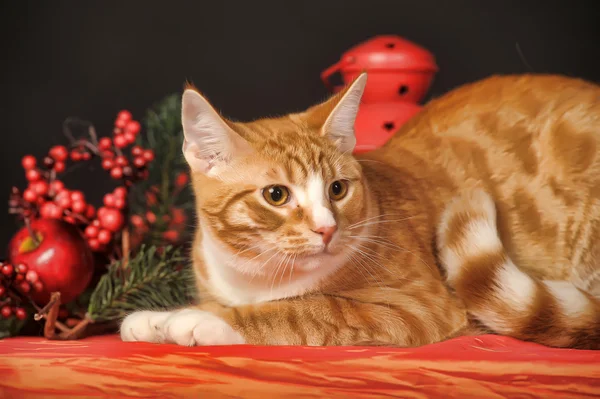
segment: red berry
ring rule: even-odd
[[[82,159],[85,161],[89,161],[91,158],[91,154],[88,152],[83,152],[82,155]]]
[[[31,182],[38,181],[41,177],[41,173],[36,169],[30,169],[28,170],[27,170],[25,175],[27,180]]]
[[[103,151],[106,151],[111,149],[112,143],[111,139],[107,137],[104,137],[100,139],[98,143],[98,148]]]
[[[27,281],[33,284],[39,280],[39,277],[36,271],[32,270],[29,270],[26,274],[26,281]]]
[[[55,199],[55,203],[59,206],[64,209],[67,209],[71,207],[72,203],[72,202],[68,194],[66,195],[59,195],[61,194],[57,195]],[[60,193],[64,193],[64,190],[63,192]]]
[[[118,232],[123,225],[124,220],[123,215],[121,212],[115,209],[104,208],[105,210],[99,218],[102,227],[112,232]]]
[[[93,219],[95,216],[96,212],[94,206],[90,204],[88,204],[86,208],[85,217],[89,219]]]
[[[130,111],[126,110],[122,110],[118,113],[117,118],[117,120],[123,120],[126,122],[132,119],[132,115]]]
[[[16,308],[15,313],[16,317],[20,320],[25,320],[27,316],[25,309],[18,307],[20,308]]]
[[[150,224],[154,224],[156,221],[156,215],[152,212],[148,211],[146,214],[146,218],[147,220]]]
[[[60,161],[57,161],[54,165],[54,169],[56,172],[57,173],[61,173],[65,171],[66,167],[65,168],[65,163]]]
[[[104,207],[100,207],[97,212],[98,220],[102,218],[106,213],[108,209],[109,208]]]
[[[131,177],[133,175],[133,171],[131,167],[130,166],[126,166],[124,167],[123,168],[123,175],[127,177]],[[125,185],[130,186],[131,184],[131,182],[129,181],[125,183],[127,184]]]
[[[115,157],[114,152],[106,150],[104,151],[102,151],[102,158],[107,158],[111,159]]]
[[[93,251],[97,251],[99,250],[101,246],[97,238],[92,238],[88,240],[88,244],[91,250]]]
[[[31,155],[27,155],[22,158],[22,165],[25,170],[29,170],[35,168],[36,164],[36,158]]]
[[[146,150],[143,152],[143,156],[146,161],[151,162],[153,159],[154,161],[154,152],[151,150]]]
[[[139,168],[143,168],[146,164],[146,160],[141,156],[137,156],[139,157],[135,157],[133,162],[135,167],[139,169]]]
[[[63,209],[55,203],[51,202],[47,202],[41,207],[40,212],[43,218],[54,219],[62,219]]]
[[[177,175],[175,183],[176,187],[181,188],[185,186],[188,182],[189,180],[188,175],[186,172],[182,172]]]
[[[70,195],[71,200],[75,202],[76,201],[85,201],[85,197],[83,193],[81,191],[75,190],[77,191],[72,191]]]
[[[110,231],[103,229],[99,231],[97,238],[100,244],[107,244],[111,241],[112,237],[112,235]]]
[[[100,221],[97,219],[96,219],[92,221],[91,225],[95,227],[98,227],[99,229],[100,225]]]
[[[124,209],[126,205],[126,203],[125,199],[118,197],[116,197],[114,203],[113,207],[120,210]]]
[[[123,174],[123,169],[120,167],[114,167],[113,169],[112,167],[110,174],[112,178],[117,179],[118,179],[122,178]]]
[[[105,206],[110,207],[114,207],[115,200],[115,196],[114,195],[109,193],[110,194],[106,194],[103,198],[103,202]]]
[[[131,132],[126,131],[123,135],[128,145],[129,144],[133,144],[135,141],[135,134],[134,134]]]
[[[119,156],[115,158],[115,163],[118,167],[119,166],[123,167],[128,165],[128,161],[126,157],[124,156]]]
[[[66,147],[64,146],[55,146],[50,149],[49,154],[49,155],[57,161],[63,162],[67,159],[68,155],[68,151]]]
[[[114,166],[114,162],[112,159],[106,158],[102,160],[102,168],[106,170],[109,170],[113,168]]]
[[[179,232],[178,232],[174,230],[169,230],[163,233],[163,238],[168,241],[173,242],[174,242],[178,241],[179,237]]]
[[[55,180],[50,183],[50,190],[55,193],[57,193],[64,189],[64,184],[59,180]]]
[[[77,221],[74,217],[70,216],[64,216],[63,220],[67,223],[72,224],[76,224],[77,222]]]
[[[70,152],[70,157],[72,161],[77,162],[81,160],[82,159],[82,155],[79,151],[75,150],[74,150]]]
[[[130,219],[133,226],[138,227],[138,228],[143,226],[144,225],[144,221],[142,217],[139,215],[132,215]]]
[[[127,133],[128,132],[132,133],[133,135],[137,135],[140,131],[141,130],[141,126],[139,122],[134,120],[132,120],[128,122],[125,128],[125,132]]]
[[[96,238],[98,234],[98,229],[97,227],[92,225],[88,225],[85,229],[84,232],[85,236],[89,238]]]
[[[116,197],[125,199],[127,196],[127,189],[124,187],[121,186],[114,189],[113,193]]]
[[[16,267],[17,272],[21,274],[23,274],[27,273],[28,269],[26,265],[24,264],[18,264]]]
[[[143,150],[140,146],[136,145],[131,150],[131,154],[136,157],[139,156],[140,156],[143,154]]]
[[[74,212],[79,214],[83,214],[86,211],[87,205],[84,201],[73,201],[72,206],[73,213]]]
[[[10,276],[13,274],[14,270],[13,266],[10,264],[6,264],[2,266],[2,274],[9,277]]]
[[[25,280],[25,276],[21,274],[16,274],[15,277],[15,282],[20,282]]]
[[[37,195],[40,196],[46,195],[48,192],[49,187],[47,182],[42,180],[43,181],[38,181],[32,184],[32,188]]]
[[[37,199],[37,195],[33,189],[29,189],[29,188],[23,191],[23,199],[28,202],[32,203],[36,201]]]
[[[12,314],[12,310],[10,306],[6,305],[5,306],[4,305],[0,311],[1,315],[5,318],[9,318]]]
[[[114,138],[114,142],[115,146],[119,148],[123,148],[127,146],[128,145],[127,141],[123,135],[119,135]]]
[[[4,296],[6,292],[6,288],[2,285],[0,285],[0,298]]]
[[[119,129],[118,130],[118,131],[119,132],[115,131],[115,134],[119,134],[121,133],[121,129],[125,128],[126,124],[127,124],[127,120],[121,119],[117,119],[116,121],[115,119],[115,124],[114,124],[116,128],[115,130]]]
[[[29,293],[31,289],[31,288],[30,284],[26,281],[22,281],[18,286],[23,293]]]
[[[41,281],[37,281],[37,282],[33,284],[34,288],[34,289],[36,292],[40,292],[43,291],[44,287],[43,283]]]

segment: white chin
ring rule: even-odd
[[[331,264],[332,260],[332,255],[325,253],[320,253],[312,255],[303,258],[300,262],[297,262],[302,270],[307,271],[315,270],[316,269],[326,267]]]

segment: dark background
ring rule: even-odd
[[[318,73],[338,60],[340,55],[351,46],[378,34],[398,34],[427,48],[435,54],[440,69],[429,95],[439,95],[458,85],[497,73],[534,72],[558,73],[600,81],[600,67],[597,25],[600,15],[594,1],[486,1],[402,0],[240,1],[46,1],[4,1],[0,7],[1,74],[0,139],[1,161],[0,198],[7,198],[11,185],[24,186],[26,182],[19,162],[24,154],[43,156],[52,144],[67,144],[60,130],[65,117],[76,116],[92,121],[103,135],[108,133],[117,111],[125,107],[140,118],[146,109],[165,95],[180,91],[185,80],[190,79],[228,116],[241,120],[299,110],[324,98],[327,94]],[[63,180],[97,196],[111,183],[102,172],[93,174],[79,172]],[[0,208],[0,256],[4,256],[6,244],[15,230],[14,220],[2,210],[3,204]]]

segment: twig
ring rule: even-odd
[[[97,136],[95,129],[93,125],[90,125],[89,129],[88,129],[90,137],[91,138],[94,145],[96,146],[98,145],[98,141]]]
[[[130,235],[129,228],[125,227],[122,232],[122,267],[124,270],[127,269],[129,261],[130,243]]]
[[[60,294],[58,293],[52,293],[50,301],[42,308],[40,309],[36,309],[38,310],[36,314],[34,316],[34,320],[37,321],[41,320],[49,311],[55,304],[56,302],[60,301]]]
[[[37,313],[34,316],[34,320],[38,321],[42,318],[48,320],[48,314],[36,304],[32,301],[30,301],[32,305],[36,310]],[[69,328],[62,323],[57,320],[55,320],[54,325],[55,323],[55,327],[64,332],[69,330]],[[43,308],[45,309],[49,306],[47,305]],[[50,323],[47,320],[46,325]],[[46,334],[46,326],[45,327],[45,336]],[[60,308],[60,304],[59,303],[58,308]],[[52,296],[51,298],[51,303],[52,301]]]
[[[79,338],[83,334],[85,329],[89,324],[93,323],[93,320],[87,316],[74,327],[68,331],[62,333],[58,335],[58,338],[64,340],[70,340]]]

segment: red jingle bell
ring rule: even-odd
[[[420,110],[419,102],[423,100],[433,81],[434,76],[438,69],[433,55],[425,49],[399,36],[384,35],[376,37],[353,47],[343,54],[339,62],[322,72],[321,78],[327,87],[335,93],[344,86],[334,86],[329,82],[332,75],[340,73],[345,85],[349,84],[363,72],[368,72],[368,78],[355,124],[357,143],[354,154],[373,150],[385,144],[400,127]]]

